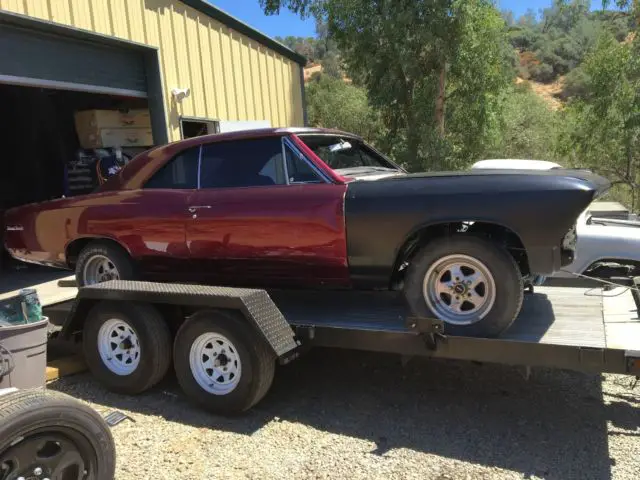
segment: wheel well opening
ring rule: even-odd
[[[415,232],[407,239],[399,251],[394,267],[390,288],[395,289],[401,286],[406,272],[406,268],[410,263],[413,257],[424,245],[437,238],[456,235],[476,235],[485,237],[505,247],[513,257],[518,265],[523,275],[529,275],[529,264],[526,250],[523,243],[518,235],[510,229],[501,225],[488,222],[479,222],[471,220],[451,222],[430,225]]]
[[[89,238],[81,238],[73,241],[67,246],[65,254],[67,264],[71,270],[75,268],[78,258],[83,249],[89,244],[97,241],[114,246],[125,252],[128,252],[117,241],[107,238],[91,237]]]

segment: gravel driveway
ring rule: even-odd
[[[131,415],[136,422],[126,420],[113,429],[118,451],[117,479],[207,479],[240,478],[278,479],[335,478],[364,479],[507,479],[524,478],[571,479],[640,479],[640,386],[631,390],[629,377],[534,369],[530,379],[524,380],[523,369],[463,362],[415,360],[403,367],[397,356],[319,349],[277,371],[275,384],[267,398],[250,412],[239,418],[222,418],[195,409],[182,396],[173,377],[150,392],[133,398],[108,393],[86,374],[68,377],[48,386],[86,401],[103,414],[115,408]]]

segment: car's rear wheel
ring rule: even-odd
[[[426,244],[414,258],[409,267],[405,281],[404,294],[413,315],[436,318],[445,322],[445,333],[469,336],[497,336],[512,324],[519,312],[523,301],[523,279],[515,260],[504,248],[483,238],[462,236],[440,238]]]
[[[76,281],[79,286],[91,285],[111,280],[133,280],[137,278],[135,267],[131,258],[122,248],[103,241],[94,241],[89,244],[81,251],[76,264]]]

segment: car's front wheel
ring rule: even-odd
[[[456,335],[489,337],[498,335],[511,325],[519,313],[523,299],[523,279],[515,260],[504,248],[484,238],[460,235],[455,237],[440,238],[428,243],[415,256],[409,267],[405,281],[404,294],[413,315],[441,319],[445,324],[445,333]]]

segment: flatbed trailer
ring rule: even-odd
[[[527,366],[551,367],[581,371],[640,375],[640,299],[635,282],[629,278],[629,286],[612,288],[537,287],[535,292],[525,294],[522,311],[512,326],[498,338],[478,338],[447,335],[446,326],[441,320],[411,317],[398,293],[387,292],[272,291],[144,282],[112,281],[81,288],[75,300],[67,304],[68,310],[60,335],[65,338],[81,337],[88,366],[101,383],[112,390],[125,393],[137,393],[151,387],[163,377],[172,361],[180,384],[187,396],[202,406],[217,413],[237,413],[251,408],[265,396],[272,382],[276,363],[287,364],[311,347],[329,347],[393,353],[405,356],[421,356]],[[104,354],[104,325],[119,319],[124,322],[124,330],[112,330],[116,343],[132,332],[137,343],[138,368],[144,367],[145,372],[127,373],[126,364],[119,370],[104,367],[112,359]],[[136,350],[130,344],[121,343],[118,352]]]

